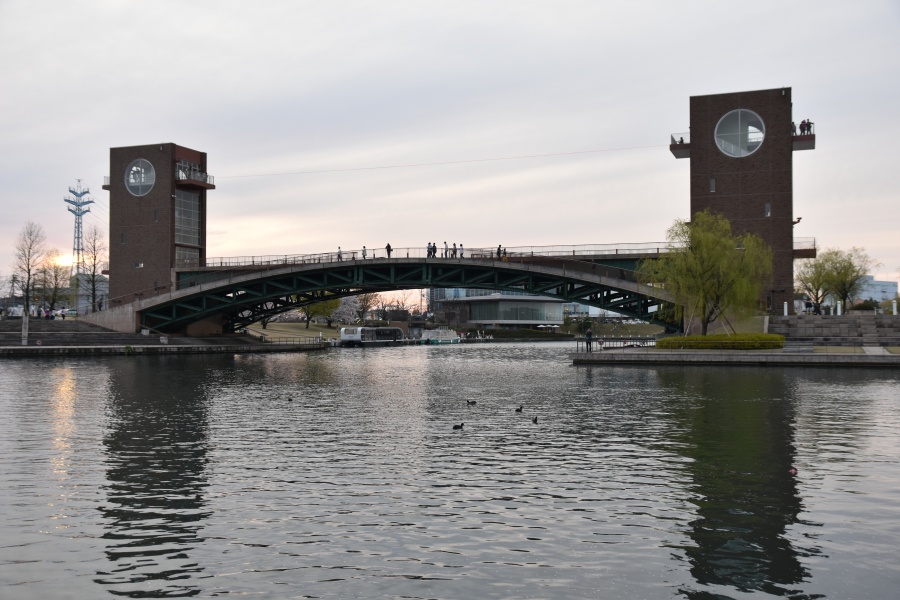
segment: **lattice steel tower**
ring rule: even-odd
[[[83,190],[81,184],[82,179],[77,179],[77,183],[75,187],[69,187],[69,191],[75,198],[64,198],[64,201],[75,206],[67,209],[75,215],[75,223],[73,249],[72,268],[71,275],[74,276],[80,275],[83,271],[83,241],[82,218],[84,214],[90,212],[90,208],[82,208],[95,201],[89,196],[90,190],[86,186]]]

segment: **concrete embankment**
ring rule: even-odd
[[[90,356],[141,355],[207,354],[212,353],[256,353],[295,352],[320,350],[330,346],[325,342],[308,344],[270,344],[186,345],[109,345],[73,346],[8,346],[0,347],[0,358],[9,357]]]
[[[21,345],[21,320],[0,320],[0,357],[68,356],[159,355],[221,353],[254,353],[293,352],[324,349],[329,346],[328,341],[320,337],[299,337],[283,340],[264,341],[254,336],[235,334],[199,338],[142,333],[123,334],[111,331],[77,320],[53,320],[35,319],[30,321],[28,345]]]
[[[718,366],[760,366],[764,367],[789,366],[861,367],[900,368],[900,355],[881,352],[853,354],[843,353],[793,353],[777,351],[722,351],[682,350],[670,351],[650,349],[626,349],[588,353],[582,352],[569,354],[574,365],[643,365],[648,366],[671,365]]]

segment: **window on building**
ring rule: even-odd
[[[713,193],[716,191],[716,181],[714,177],[713,177],[711,178],[710,179],[710,192]]]
[[[175,242],[183,244],[200,245],[201,234],[200,227],[200,196],[196,193],[178,190],[176,194],[175,209]]]
[[[766,202],[765,207],[765,217],[767,218],[771,217],[771,204]]]
[[[178,246],[176,246],[175,251],[176,267],[196,267],[200,266],[200,250],[197,248],[189,248]]]

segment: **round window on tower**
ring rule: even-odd
[[[133,195],[138,197],[143,196],[150,192],[154,185],[155,181],[155,170],[151,163],[145,159],[136,159],[130,163],[126,169],[125,176],[125,182],[127,190]]]
[[[720,119],[715,128],[715,139],[717,147],[727,156],[740,158],[753,154],[763,143],[765,136],[765,126],[760,116],[751,110],[745,109],[739,109],[728,112]]]

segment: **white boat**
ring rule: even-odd
[[[439,327],[435,329],[423,331],[421,341],[424,344],[456,344],[460,343],[460,338],[456,332],[446,327]]]
[[[340,329],[340,346],[348,347],[378,346],[395,344],[403,341],[404,337],[403,330],[397,327],[345,327]]]

